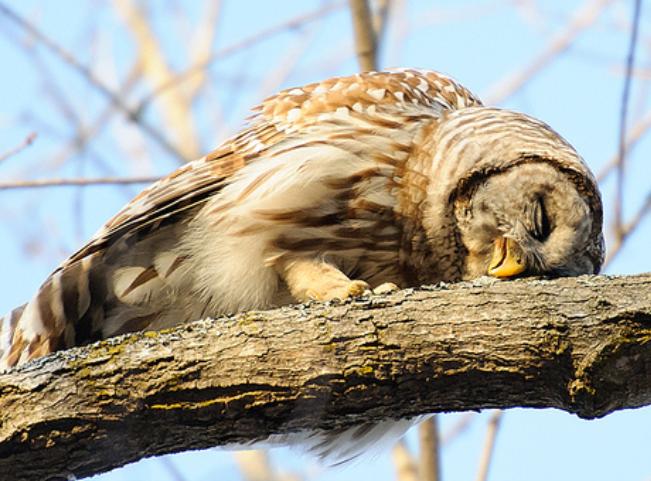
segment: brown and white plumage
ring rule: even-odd
[[[186,165],[142,192],[47,279],[34,298],[4,318],[0,334],[1,366],[9,367],[55,350],[130,331],[160,328],[208,316],[217,316],[247,309],[271,307],[309,298],[324,299],[354,295],[371,286],[391,281],[401,287],[472,278],[489,272],[504,278],[510,273],[573,274],[598,272],[603,255],[600,197],[592,174],[573,148],[545,124],[522,114],[483,106],[477,97],[448,77],[430,71],[402,70],[335,78],[282,92],[258,105],[247,128],[207,156]],[[505,267],[507,257],[519,262],[516,271]],[[566,202],[573,213],[564,215]]]

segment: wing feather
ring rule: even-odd
[[[390,72],[369,72],[347,77],[337,77],[302,87],[287,89],[265,100],[253,109],[254,115],[249,118],[250,126],[206,156],[183,166],[146,189],[105,224],[92,241],[70,257],[67,262],[74,262],[105,247],[119,238],[136,233],[143,235],[162,224],[175,221],[183,213],[201,204],[221,190],[228,182],[228,178],[250,162],[263,157],[262,152],[284,142],[288,136],[321,120],[326,116],[344,109],[363,111],[370,120],[399,108],[402,115],[406,105],[418,114],[432,115],[432,107],[447,109],[482,105],[478,97],[450,78],[435,72],[410,69],[395,70]]]

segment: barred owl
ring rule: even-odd
[[[358,74],[285,90],[258,105],[248,127],[203,158],[187,164],[143,191],[50,275],[30,302],[12,311],[2,320],[0,338],[1,367],[9,367],[60,349],[132,331],[167,327],[183,322],[245,310],[267,308],[309,299],[324,300],[354,296],[385,282],[404,287],[490,275],[505,279],[527,274],[574,275],[599,272],[603,258],[601,199],[594,177],[573,147],[543,122],[517,112],[483,106],[479,99],[455,81],[436,72],[407,70]],[[383,435],[404,429],[407,424],[397,421],[340,432],[307,436],[306,442],[322,455],[347,459]]]

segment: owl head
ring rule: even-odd
[[[443,148],[458,154],[459,176],[448,200],[452,208],[459,239],[466,253],[462,277],[468,279],[489,275],[501,278],[509,278],[521,275],[574,275],[599,273],[604,257],[601,199],[595,179],[583,160],[565,140],[544,123],[520,113],[497,109],[477,109],[469,108],[452,113],[444,124],[444,129],[457,127],[457,138]],[[458,135],[465,128],[466,134]]]

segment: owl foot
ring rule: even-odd
[[[358,280],[351,280],[346,284],[330,288],[320,292],[310,289],[306,292],[307,299],[323,301],[338,299],[343,300],[354,297],[358,297],[369,291],[370,293],[370,285],[364,281]]]
[[[276,269],[287,285],[293,297],[300,302],[312,300],[326,301],[336,299],[342,300],[363,295],[366,291],[370,292],[369,284],[361,280],[352,280],[332,264],[316,259],[295,259],[290,261],[281,261],[276,265]]]
[[[391,282],[384,282],[372,290],[373,294],[380,295],[388,294],[392,292],[394,292],[400,290],[400,288],[395,284]]]

